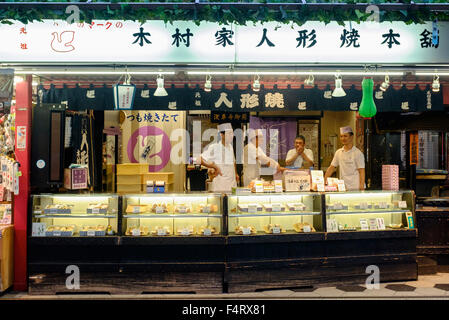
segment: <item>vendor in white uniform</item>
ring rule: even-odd
[[[233,131],[231,123],[218,124],[218,128],[220,135],[220,141],[209,145],[209,147],[201,154],[201,165],[202,165],[208,168],[214,169],[214,177],[210,185],[210,191],[215,192],[232,192],[232,187],[236,187],[239,177],[236,171],[234,151],[233,148]]]
[[[306,168],[308,169],[313,166],[313,160],[314,162],[313,154],[313,150],[305,148],[306,143],[305,140],[305,136],[300,135],[295,138],[295,148],[289,150],[287,154],[285,162],[286,166],[292,166],[300,168]]]
[[[353,144],[354,135],[351,127],[342,127],[340,130],[340,140],[343,145],[343,147],[337,150],[331,163],[325,174],[325,180],[327,183],[327,178],[331,177],[337,167],[340,167],[340,179],[344,180],[345,184],[346,190],[365,190],[365,161],[363,153],[357,148]]]
[[[273,168],[273,173],[279,172],[285,170],[285,168],[281,168],[278,162],[271,158],[267,156],[260,146],[260,142],[263,138],[263,131],[260,129],[254,130],[249,128],[248,133],[248,144],[244,148],[243,153],[244,157],[243,166],[243,181],[245,186],[248,186],[251,182],[251,181],[260,179],[260,171],[261,165],[269,165],[270,168]]]

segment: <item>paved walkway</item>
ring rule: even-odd
[[[54,299],[58,300],[63,299],[93,299],[97,300],[112,299],[130,299],[134,300],[149,299],[214,299],[310,299],[415,299],[449,299],[449,273],[438,273],[433,275],[427,275],[419,276],[417,281],[386,283],[381,283],[378,289],[368,289],[363,285],[353,285],[334,287],[306,288],[302,289],[280,290],[270,290],[259,292],[236,293],[226,294],[152,294],[130,295],[89,294],[77,295],[42,295],[38,296],[20,292],[9,292],[0,296],[0,300],[27,300]]]

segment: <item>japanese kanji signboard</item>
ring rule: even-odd
[[[132,21],[115,21],[95,20],[90,23],[76,23],[70,24],[61,20],[46,20],[42,22],[35,22],[25,25],[17,21],[12,25],[0,25],[0,36],[2,40],[0,51],[1,62],[45,62],[49,63],[74,62],[173,63],[318,63],[447,63],[449,57],[449,30],[449,22],[438,22],[439,32],[433,42],[432,23],[407,25],[402,22],[386,23],[366,22],[359,24],[352,23],[341,26],[334,22],[327,24],[316,22],[309,22],[301,26],[280,25],[276,22],[260,24],[249,23],[245,26],[226,25],[204,22],[198,27],[194,22],[176,21],[172,24],[166,24],[162,21],[149,21],[143,24]]]

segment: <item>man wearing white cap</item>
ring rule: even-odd
[[[231,123],[224,123],[217,126],[220,133],[221,141],[209,145],[209,147],[201,154],[201,164],[209,168],[214,169],[214,177],[210,185],[210,191],[217,192],[231,192],[233,187],[237,187],[237,182],[239,178],[236,171],[234,151],[232,146],[233,140],[233,131]]]
[[[340,127],[340,140],[344,146],[337,150],[331,163],[325,174],[325,181],[336,171],[336,167],[340,167],[340,179],[344,180],[346,189],[349,190],[365,190],[365,162],[363,153],[357,148],[353,144],[354,135],[353,134],[352,127]]]
[[[273,159],[267,156],[260,146],[260,142],[263,138],[263,131],[260,129],[254,130],[249,128],[248,133],[248,144],[244,148],[243,152],[244,156],[243,169],[243,181],[245,186],[248,186],[252,181],[260,178],[260,169],[261,165],[267,165],[276,170],[272,173],[285,170],[285,168],[281,168],[278,163]]]

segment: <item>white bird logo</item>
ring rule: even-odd
[[[70,43],[72,43],[74,39],[75,33],[74,31],[63,31],[60,35],[57,31],[52,33],[53,37],[51,43],[51,47],[54,51],[59,52],[69,52],[75,50],[75,47]]]

